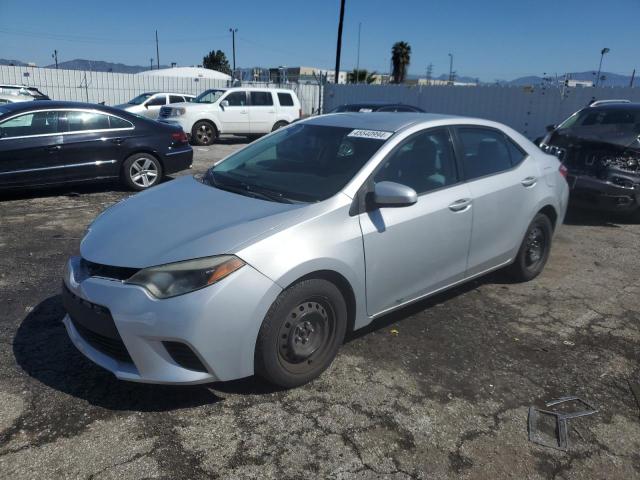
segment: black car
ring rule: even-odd
[[[575,113],[558,126],[548,126],[548,133],[541,141],[539,145],[541,149],[558,157],[567,169],[571,201],[574,205],[608,211],[633,212],[640,212],[640,104],[627,102],[613,103],[597,102]]]
[[[424,110],[414,106],[402,104],[372,103],[359,103],[355,104],[344,104],[337,107],[330,111],[329,113],[358,112],[405,112],[424,113]]]
[[[143,190],[159,183],[164,175],[190,168],[193,154],[186,135],[179,127],[164,124],[107,106],[82,103],[50,101],[34,101],[0,105],[0,189],[113,179],[121,179],[130,189]]]

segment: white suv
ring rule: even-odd
[[[148,92],[137,96],[125,104],[115,105],[115,108],[117,108],[153,119],[157,119],[161,107],[168,104],[190,102],[196,96],[187,94],[162,92]]]
[[[162,122],[181,126],[197,145],[211,145],[220,134],[256,136],[262,135],[282,127],[300,118],[301,112],[299,100],[293,90],[265,88],[238,87],[236,88],[206,90],[190,103],[176,104],[161,108],[158,120]]]

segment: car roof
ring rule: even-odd
[[[25,101],[2,105],[0,114],[11,113],[17,113],[37,110],[64,109],[74,109],[97,110],[115,114],[115,115],[122,116],[123,112],[122,110],[103,105],[80,102],[41,100],[36,100],[32,101]]]
[[[621,102],[619,103],[609,103],[586,107],[582,110],[595,111],[609,111],[613,110],[628,111],[635,111],[640,110],[640,103]]]
[[[380,130],[391,132],[396,132],[403,129],[417,124],[443,120],[460,119],[462,120],[468,117],[462,117],[447,115],[425,113],[403,112],[370,112],[365,115],[355,112],[340,113],[328,114],[310,118],[304,122],[305,124],[360,129]]]

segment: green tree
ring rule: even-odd
[[[402,83],[405,81],[411,56],[411,47],[407,42],[399,41],[394,44],[392,48],[393,80],[394,83]]]
[[[220,50],[212,50],[205,56],[204,56],[202,64],[204,68],[215,70],[226,74],[231,75],[231,69],[228,61],[224,52]]]
[[[347,83],[363,83],[370,84],[374,82],[377,74],[378,73],[374,71],[370,72],[365,69],[356,70],[358,69],[353,69],[352,71],[347,73]]]

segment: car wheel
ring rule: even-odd
[[[279,121],[275,123],[272,129],[272,132],[284,127],[288,125],[289,124],[285,121]]]
[[[255,370],[258,375],[269,382],[282,387],[289,388],[304,384],[319,376],[333,361],[344,338],[347,322],[347,310],[345,301],[339,289],[329,281],[318,279],[309,279],[296,284],[283,291],[271,307],[264,319],[260,329],[256,345],[255,358]]]
[[[200,121],[193,125],[191,136],[194,141],[197,145],[204,146],[208,146],[212,144],[217,137],[217,132],[216,128],[212,123],[205,121]]]
[[[126,185],[130,188],[137,191],[144,190],[159,183],[162,178],[162,166],[158,159],[151,155],[146,153],[139,153],[133,155],[126,159],[123,165],[123,178]]]
[[[513,264],[508,267],[508,274],[515,280],[521,282],[532,280],[541,273],[548,259],[550,251],[553,231],[553,228],[550,220],[545,214],[537,214],[532,221],[529,226]]]

